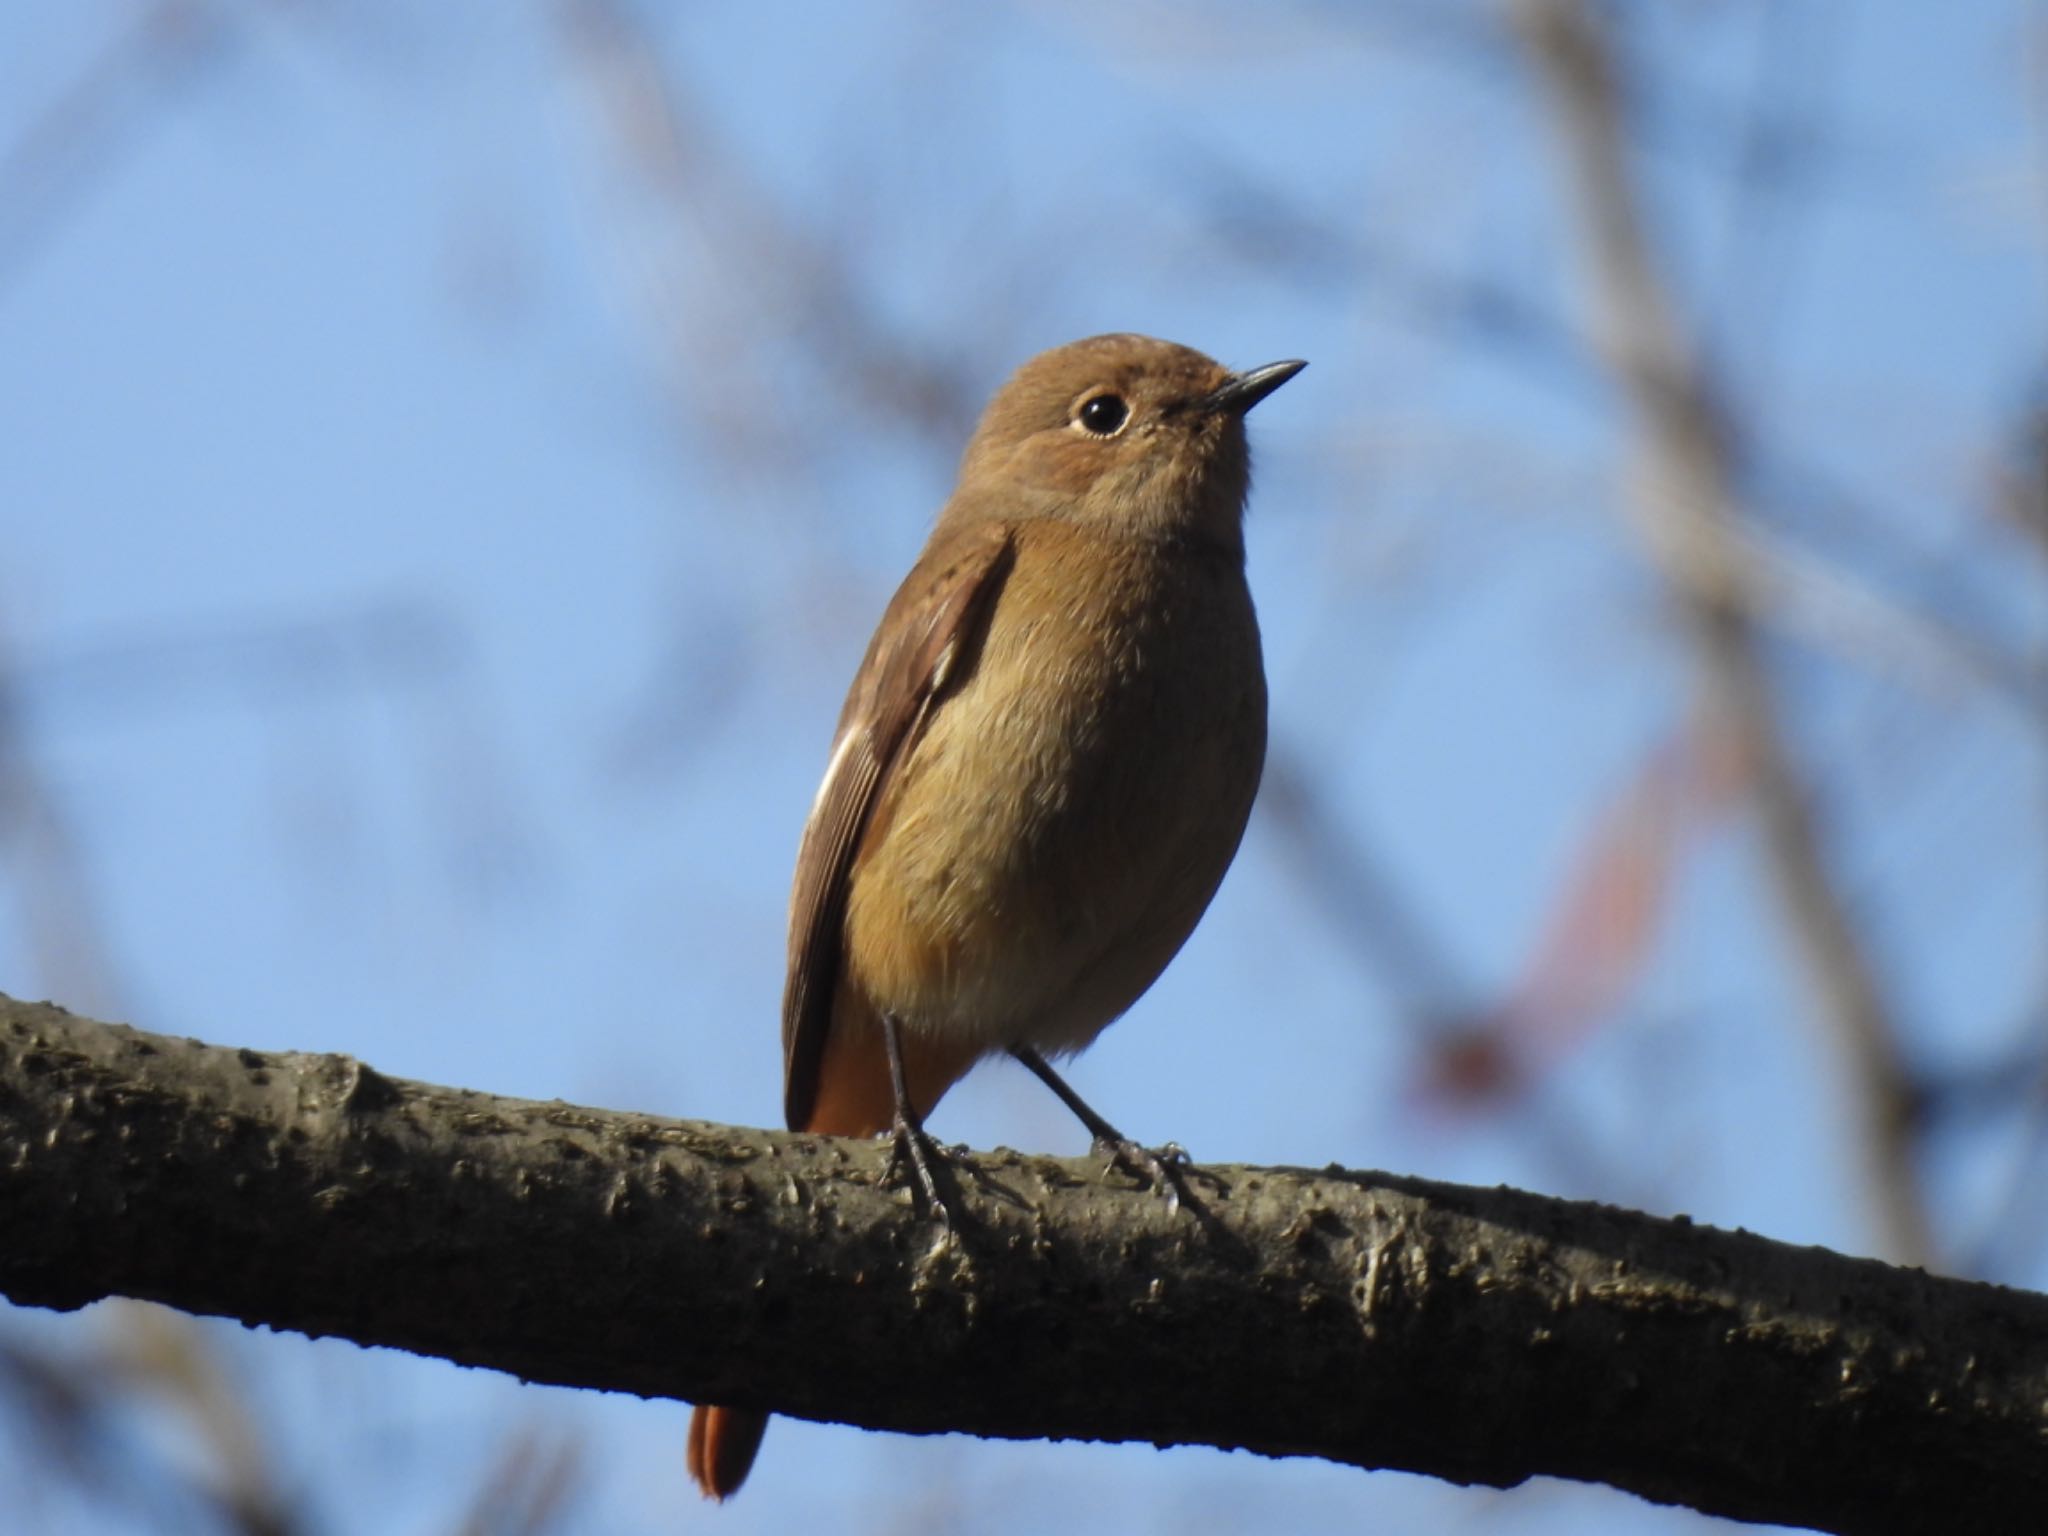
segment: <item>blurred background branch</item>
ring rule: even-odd
[[[1684,334],[1651,253],[1627,163],[1626,88],[1603,30],[1582,0],[1517,0],[1516,18],[1553,97],[1580,216],[1596,335],[1634,410],[1643,438],[1640,480],[1627,499],[1651,557],[1670,584],[1700,669],[1704,729],[1726,736],[1762,826],[1766,865],[1822,1018],[1834,1034],[1857,1105],[1854,1113],[1869,1190],[1876,1204],[1886,1252],[1903,1263],[1932,1264],[1935,1254],[1916,1157],[1917,1093],[1906,1066],[1890,1004],[1829,868],[1809,788],[1782,734],[1778,700],[1749,614],[1757,604],[1732,523],[1741,521],[1732,444],[1741,437],[1701,370],[1697,349]]]

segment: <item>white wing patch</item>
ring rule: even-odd
[[[856,720],[849,722],[836,739],[824,773],[822,777],[807,819],[807,824],[816,822],[830,789],[864,722]]]

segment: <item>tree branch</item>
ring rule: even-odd
[[[143,1033],[0,997],[0,1288],[20,1303],[70,1309],[118,1293],[259,1324],[407,1349],[551,1383],[737,1403],[891,1430],[1213,1444],[1508,1486],[1536,1473],[1588,1479],[1724,1515],[1850,1532],[2016,1528],[2048,1505],[2048,1299],[1598,1206],[1339,1170],[1203,1169],[1182,1211],[1090,1164],[1001,1152],[956,1160],[964,1229],[945,1240],[888,1185],[881,1146],[521,1101],[386,1079],[347,1057],[232,1050]]]

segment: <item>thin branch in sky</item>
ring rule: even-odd
[[[454,1529],[454,1536],[542,1536],[560,1529],[575,1512],[587,1481],[585,1440],[573,1430],[553,1430],[537,1419],[510,1428],[478,1483],[468,1509]]]
[[[1335,811],[1296,753],[1280,743],[1270,748],[1258,797],[1258,817],[1277,839],[1287,865],[1329,919],[1344,949],[1359,959],[1392,1000],[1394,1016],[1423,1040],[1436,1038],[1472,1010],[1474,1001],[1445,945],[1371,843],[1354,828],[1340,825]]]
[[[155,109],[173,90],[191,83],[220,54],[228,24],[220,9],[201,0],[156,0],[138,7],[87,67],[49,102],[14,142],[0,148],[0,295],[56,236],[65,220],[144,139]]]
[[[1808,4],[1759,8],[1748,16],[1754,44],[1754,74],[1735,135],[1736,156],[1728,177],[1728,217],[1711,311],[1701,325],[1714,371],[1737,381],[1745,399],[1762,398],[1781,350],[1778,343],[1806,244],[1807,217],[1818,205],[1813,196],[1813,146],[1827,141],[1829,75],[1847,47],[1855,6]]]
[[[1759,624],[1794,632],[1860,666],[1899,676],[1917,686],[1987,688],[2008,705],[2043,710],[2043,671],[1993,633],[1961,574],[1899,544],[1884,518],[1749,418],[1742,423],[1744,458],[1763,465],[1744,488],[1776,531],[1755,522],[1740,533],[1745,581],[1738,589]],[[1190,179],[1203,190],[1203,216],[1218,247],[1251,270],[1292,272],[1303,285],[1319,289],[1340,282],[1382,291],[1391,305],[1419,325],[1441,333],[1465,357],[1491,358],[1549,387],[1564,386],[1602,403],[1600,362],[1577,331],[1539,295],[1484,273],[1452,272],[1403,248],[1397,240],[1364,231],[1293,200],[1274,184],[1207,162]],[[2015,498],[2016,511],[2033,503]]]
[[[1906,1262],[1930,1263],[1935,1249],[1917,1161],[1918,1101],[1890,1004],[1827,864],[1814,797],[1784,738],[1776,695],[1747,606],[1738,599],[1741,553],[1731,528],[1741,516],[1732,434],[1677,315],[1650,247],[1628,162],[1621,81],[1602,26],[1581,0],[1517,0],[1510,10],[1544,82],[1566,155],[1591,285],[1594,333],[1634,411],[1645,467],[1640,492],[1631,499],[1638,532],[1679,606],[1696,663],[1704,710],[1736,746],[1761,824],[1766,867],[1821,1018],[1827,1025],[1854,1093],[1858,1158],[1885,1249]]]
[[[979,392],[962,360],[938,355],[885,320],[828,237],[805,230],[740,170],[676,66],[662,56],[631,8],[609,0],[561,0],[566,36],[609,124],[619,167],[668,232],[662,249],[641,252],[642,276],[666,313],[661,331],[678,349],[671,363],[698,409],[717,410],[739,444],[780,453],[800,447],[793,424],[782,422],[779,444],[762,443],[757,423],[778,418],[768,380],[746,381],[745,371],[771,335],[800,341],[839,381],[845,399],[927,435],[953,454],[972,427]],[[693,245],[707,268],[724,275],[720,307],[689,304],[672,257]],[[701,369],[707,356],[719,359],[715,377]]]

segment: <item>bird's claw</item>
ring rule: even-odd
[[[930,1216],[942,1227],[951,1228],[954,1224],[953,1211],[940,1189],[933,1167],[933,1161],[945,1161],[948,1155],[922,1128],[905,1115],[899,1114],[895,1118],[891,1133],[892,1145],[886,1176],[892,1179],[896,1177],[901,1166],[907,1163],[915,1188],[923,1194]]]
[[[1095,1145],[1098,1151],[1108,1155],[1112,1167],[1120,1164],[1146,1180],[1165,1200],[1169,1212],[1177,1212],[1182,1198],[1181,1170],[1193,1166],[1186,1149],[1171,1141],[1154,1150],[1127,1138],[1098,1138]]]

